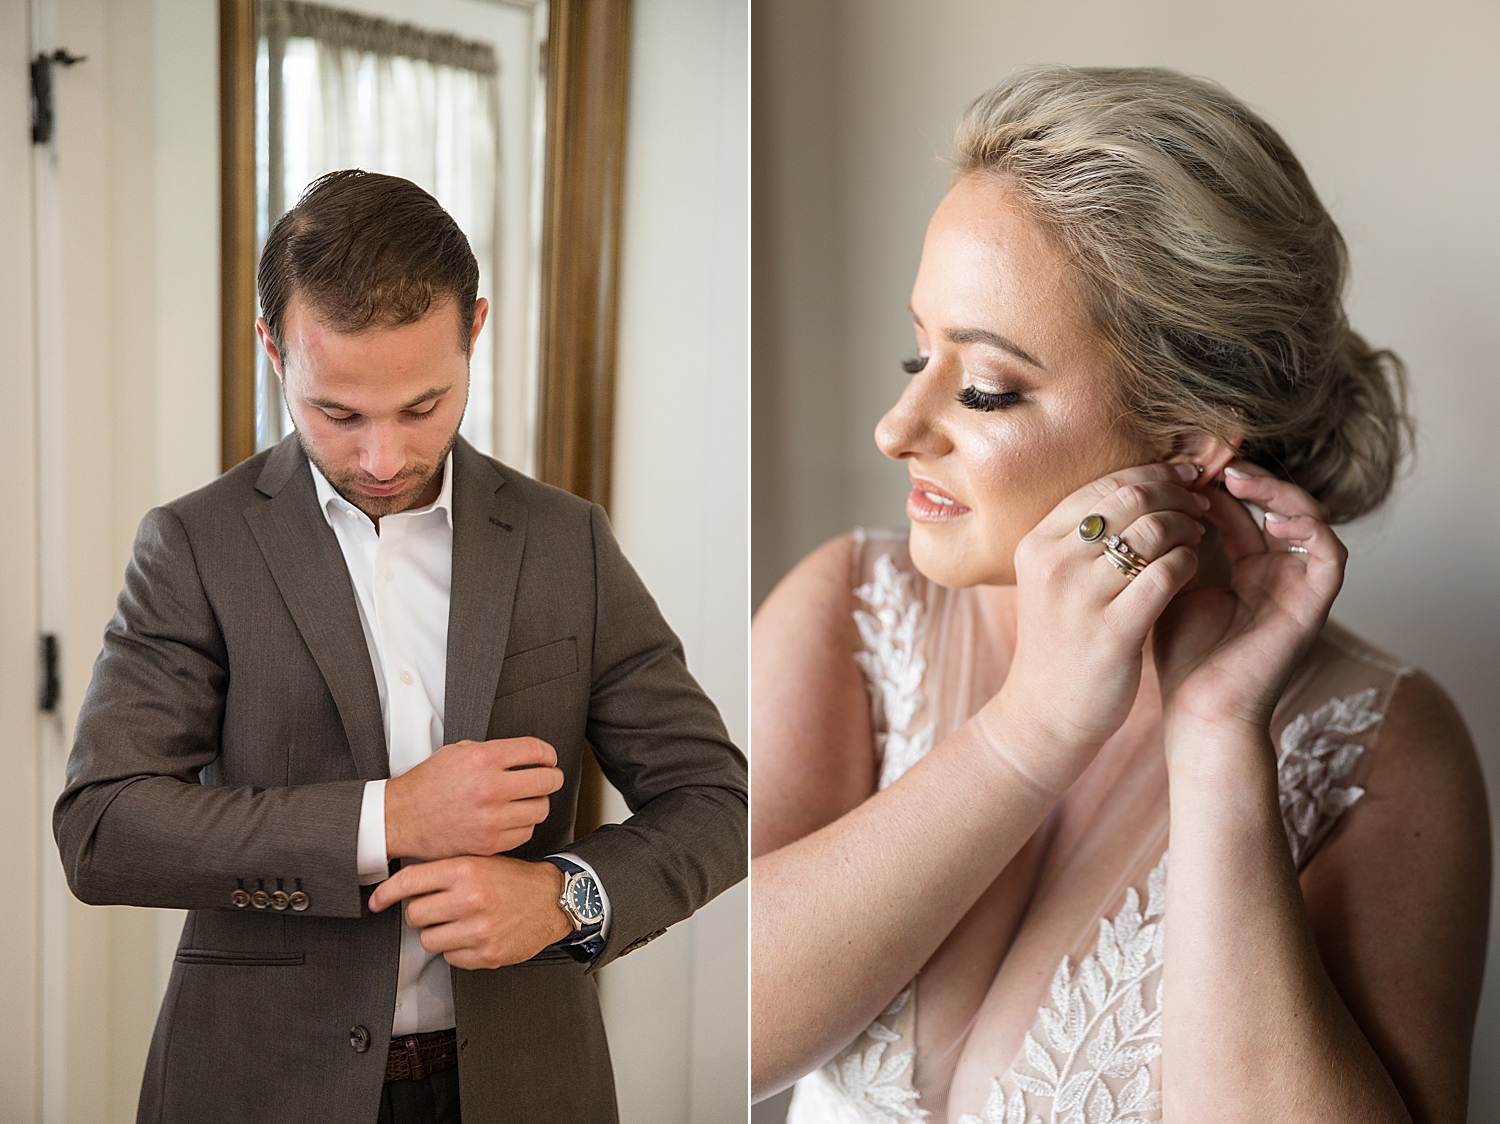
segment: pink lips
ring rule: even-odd
[[[927,523],[937,523],[950,521],[969,513],[970,509],[960,503],[946,491],[925,480],[913,479],[913,488],[907,499],[906,510],[909,517],[915,521]]]

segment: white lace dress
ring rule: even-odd
[[[1044,826],[1030,901],[1011,929],[989,992],[955,1040],[930,1045],[936,1057],[924,1078],[925,1045],[918,1027],[923,975],[909,983],[865,1031],[827,1064],[798,1082],[787,1124],[897,1124],[929,1118],[922,1091],[935,1103],[937,1082],[958,1124],[1139,1124],[1160,1119],[1160,1053],[1165,891],[1168,873],[1166,780],[1158,704],[1155,714],[1136,711]],[[869,688],[880,788],[888,786],[994,694],[1010,663],[991,609],[974,591],[952,590],[929,583],[911,566],[904,533],[861,532],[856,535],[854,590],[862,649],[855,657]],[[1331,623],[1285,692],[1273,723],[1283,821],[1297,867],[1302,870],[1344,813],[1358,801],[1386,703],[1405,669]]]

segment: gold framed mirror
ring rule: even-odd
[[[608,507],[610,497],[618,272],[630,18],[629,0],[546,0],[546,38],[541,52],[545,90],[538,248],[532,263],[534,352],[532,400],[535,404],[529,467],[538,478]],[[257,402],[256,271],[259,230],[267,223],[266,208],[257,193],[257,64],[261,40],[257,0],[220,0],[221,250],[221,468],[226,470],[257,451],[257,413],[265,443],[265,401]],[[601,823],[603,780],[591,758],[582,777],[577,826],[580,836]]]

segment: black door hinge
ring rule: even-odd
[[[34,144],[44,144],[51,141],[54,128],[54,107],[51,69],[55,65],[71,66],[86,60],[88,56],[73,56],[65,49],[59,48],[50,55],[43,53],[37,55],[30,63],[32,140]]]
[[[57,634],[48,633],[40,636],[39,661],[39,707],[43,712],[50,713],[56,709],[60,698],[61,689],[59,665],[59,647]]]

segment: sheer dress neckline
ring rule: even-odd
[[[1030,900],[1013,930],[988,993],[956,1042],[928,1042],[918,1024],[923,1010],[954,998],[925,993],[920,972],[855,1041],[797,1085],[787,1124],[894,1124],[946,1116],[964,1124],[1135,1124],[1161,1119],[1160,1009],[1168,854],[1166,784],[1158,708],[1142,703],[1048,820]],[[904,532],[860,531],[855,534],[851,586],[862,649],[854,656],[868,688],[879,789],[890,785],[994,694],[1010,665],[1010,650],[983,596],[930,583],[912,566]],[[1283,823],[1299,870],[1359,799],[1387,701],[1407,669],[1330,622],[1285,691],[1273,722]]]

